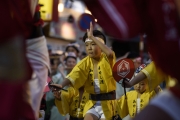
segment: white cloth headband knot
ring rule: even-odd
[[[97,39],[104,44],[105,44],[104,40],[98,37],[94,37]],[[91,42],[94,41],[88,38],[86,38],[85,43],[87,42]]]

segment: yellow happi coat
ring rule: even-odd
[[[135,117],[135,116],[137,112],[137,102],[138,92],[134,90],[133,91],[127,92],[127,99],[125,99],[125,95],[124,95],[119,99],[117,103],[118,103],[117,106],[119,109],[118,111],[121,118],[123,118],[127,116],[129,113],[130,117]],[[140,97],[140,111],[148,104],[151,98],[152,98],[157,94],[153,91],[151,92],[144,92]]]
[[[64,91],[62,91],[61,96],[61,100],[55,99],[55,103],[58,109],[58,110],[63,116],[69,113],[70,116],[78,118],[83,118],[83,111],[85,104],[88,100],[89,98],[89,94],[86,92],[84,92],[81,98],[81,102],[79,96],[79,91],[74,89],[73,87],[69,87],[68,90],[68,92]]]
[[[147,80],[148,86],[150,91],[154,90],[161,82],[166,81],[166,85],[167,87],[171,87],[175,85],[175,80],[166,74],[161,71],[161,70],[156,67],[154,62],[152,61],[150,64],[140,71],[142,72],[147,76]]]
[[[71,82],[73,86],[77,89],[78,89],[83,86],[84,86],[86,91],[91,94],[95,94],[94,81],[93,67],[92,58],[91,58],[88,56],[85,58],[77,64],[71,72],[66,78],[68,78]],[[105,53],[102,52],[101,55],[97,68],[98,68],[98,78],[100,86],[100,93],[107,93],[116,90],[116,82],[113,77],[112,72],[113,65],[115,64],[115,54],[113,54],[113,59],[110,63]],[[115,108],[115,100],[104,100],[106,101],[101,101],[102,108],[105,116],[106,118],[106,120],[111,120],[112,118],[112,116],[114,116],[116,111]],[[89,100],[86,104],[84,110],[83,115],[85,115],[88,110],[94,105],[96,101]]]

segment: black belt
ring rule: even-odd
[[[68,120],[84,120],[84,118],[78,118],[70,116],[70,119]]]
[[[113,92],[99,94],[90,94],[90,98],[88,99],[96,101],[111,100],[115,100],[116,98],[116,92],[115,91],[111,91]]]

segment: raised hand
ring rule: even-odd
[[[93,37],[93,26],[91,21],[90,24],[90,29],[87,29],[87,33],[88,37],[89,38]]]

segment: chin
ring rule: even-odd
[[[141,95],[142,94],[146,91],[140,91]]]
[[[94,58],[94,56],[93,55],[89,55],[90,58]]]

